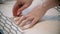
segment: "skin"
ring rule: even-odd
[[[29,7],[33,0],[17,0],[17,1],[14,6],[13,9],[13,16],[18,17],[16,16],[21,16],[22,11],[26,8]]]
[[[29,21],[31,21],[31,23],[30,23],[28,28],[29,28],[36,24],[38,20],[42,18],[48,9],[49,10],[51,8],[52,8],[58,5],[59,3],[60,5],[59,1],[55,0],[43,0],[46,1],[41,4],[43,5],[39,5],[37,6],[33,9],[31,9],[33,10],[26,15],[22,16],[21,15],[22,11],[26,8],[30,6],[33,0],[17,0],[16,4],[14,5],[13,12],[13,16],[15,16],[15,20],[17,25],[21,27],[25,26],[25,24]]]

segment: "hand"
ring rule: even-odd
[[[25,8],[29,7],[33,0],[17,0],[17,1],[14,6],[13,9],[13,16],[20,16],[22,12]]]
[[[40,18],[45,14],[46,10],[41,8],[34,8],[33,10],[26,15],[21,17],[17,17],[16,21],[15,19],[17,25],[21,27],[24,27],[28,22],[29,24],[29,25],[25,27],[28,28],[29,28],[35,25]]]

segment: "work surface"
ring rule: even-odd
[[[59,15],[58,17],[59,13],[56,9],[53,8],[49,10],[48,11],[45,16],[40,20],[42,21],[40,21],[33,27],[29,29],[23,31],[25,31],[25,34],[59,34],[59,32],[60,28],[59,30],[60,24],[60,17]],[[9,1],[4,4],[0,4],[0,11],[4,12],[4,16],[5,15],[9,17],[12,17],[12,8],[15,2],[16,1]],[[27,11],[32,8],[28,8],[30,9],[26,9],[25,11]],[[26,14],[26,12],[23,13]]]

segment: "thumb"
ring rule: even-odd
[[[17,13],[18,10],[21,6],[20,7],[18,2],[17,1],[13,7],[13,11],[12,9],[13,13],[13,16],[18,16]]]
[[[29,5],[28,4],[24,4],[19,10],[18,8],[17,15],[20,15],[22,11],[28,7]]]

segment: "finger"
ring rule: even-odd
[[[17,13],[18,9],[22,6],[19,5],[22,5],[18,3],[18,2],[16,2],[13,8],[13,16],[18,16]]]
[[[22,15],[18,17],[14,17],[14,21],[18,21],[21,17]]]
[[[14,18],[15,25],[16,24],[18,24],[18,19],[19,21],[20,17],[18,17]]]
[[[23,16],[18,20],[17,25],[18,25],[27,17]]]
[[[30,28],[34,26],[38,20],[39,19],[34,19],[32,22],[27,28]]]
[[[18,21],[20,17],[16,17],[15,16],[14,21]]]
[[[32,17],[28,17],[30,18],[26,18],[24,21],[23,19],[22,23],[18,26],[22,27],[30,23],[29,21],[30,21],[34,18]]]
[[[17,15],[21,14],[19,13],[21,12],[26,8],[28,7],[28,4],[24,4],[18,11]]]

